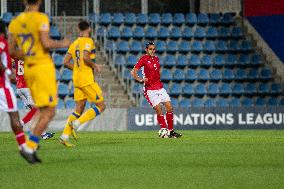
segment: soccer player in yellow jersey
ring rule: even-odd
[[[93,119],[105,110],[105,105],[103,95],[101,89],[95,80],[94,75],[94,69],[96,72],[100,72],[100,65],[95,63],[95,46],[93,41],[90,37],[91,28],[89,24],[85,21],[81,21],[78,25],[79,32],[80,36],[71,44],[66,55],[64,59],[64,66],[74,71],[73,72],[74,98],[76,104],[75,111],[69,116],[63,132],[60,138],[60,142],[64,145],[68,147],[72,147],[74,145],[69,142],[69,136],[72,135],[76,140],[77,138],[74,128],[75,130],[82,124],[88,121]],[[96,104],[83,113],[87,99],[90,102]],[[73,58],[74,64],[70,63]]]
[[[55,114],[55,107],[57,104],[57,90],[55,68],[49,53],[49,49],[67,47],[71,44],[67,38],[60,41],[52,40],[49,36],[49,21],[47,15],[39,12],[39,8],[42,0],[24,0],[25,7],[25,11],[16,17],[9,25],[9,35],[8,39],[10,52],[12,57],[24,60],[25,78],[27,85],[31,90],[31,94],[36,106],[39,110],[39,118],[32,133],[29,138],[27,145],[31,150],[31,152],[35,158],[38,162],[42,162],[36,155],[41,134],[47,127],[49,123]]]

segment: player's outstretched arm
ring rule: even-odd
[[[73,66],[74,66],[71,62],[72,56],[68,53],[67,53],[64,58],[63,63],[65,67],[71,70],[73,70]]]
[[[141,78],[139,77],[137,71],[138,73],[138,69],[137,68],[133,68],[131,72],[131,74],[136,81],[143,83],[143,82],[147,82],[149,80],[146,78]]]
[[[50,50],[48,49],[61,48],[67,48],[71,43],[71,41],[67,38],[62,39],[64,40],[54,40],[49,37],[49,32],[47,31],[40,31],[40,39],[44,47],[44,48]]]

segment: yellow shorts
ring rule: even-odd
[[[74,100],[77,101],[83,100],[86,99],[90,102],[94,103],[98,103],[103,101],[104,100],[102,91],[97,82],[94,83],[80,88],[76,87],[74,89]]]
[[[54,107],[56,106],[58,101],[57,96],[57,92],[56,75],[55,68],[53,63],[45,62],[43,62],[43,63],[35,65],[29,65],[25,64],[25,72],[24,76],[28,87],[30,88],[32,97],[34,101],[36,107],[43,107],[47,106],[50,107]]]

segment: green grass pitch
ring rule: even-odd
[[[162,139],[157,137],[157,131],[133,132],[104,132],[78,133],[80,138],[75,148],[66,148],[57,142],[60,133],[56,133],[55,137],[47,141],[41,141],[41,148],[38,153],[43,162],[39,165],[28,165],[18,154],[14,137],[11,133],[0,133],[0,188],[100,188],[129,188],[133,189],[198,188],[224,188],[228,189],[235,188],[266,188],[284,188],[284,130],[237,130],[235,131],[182,131],[183,137],[179,139]]]

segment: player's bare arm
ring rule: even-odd
[[[75,66],[71,63],[72,57],[69,53],[67,53],[64,58],[63,63],[65,67],[71,70],[73,70],[73,66]]]
[[[71,41],[67,38],[62,39],[64,40],[54,40],[49,37],[49,32],[47,31],[40,31],[40,39],[45,49],[47,50],[55,48],[63,48],[68,47],[71,43]]]
[[[18,48],[14,37],[12,33],[9,33],[8,36],[8,44],[9,52],[11,56],[11,57],[16,58],[22,60],[24,59],[24,55],[23,51]]]
[[[144,82],[145,83],[149,80],[146,78],[141,78],[139,77],[137,71],[138,73],[138,69],[137,68],[133,68],[131,72],[131,74],[136,81],[143,83]]]

